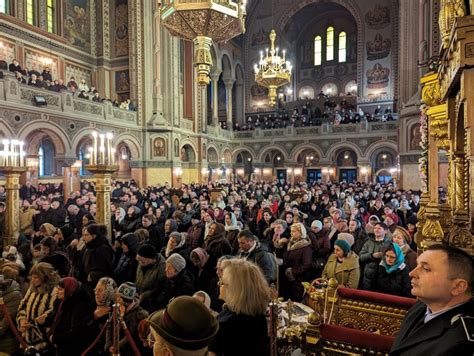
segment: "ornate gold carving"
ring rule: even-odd
[[[426,244],[427,241],[441,243],[444,241],[444,232],[441,225],[440,220],[441,216],[439,208],[430,204],[426,207],[426,214],[425,212],[426,220],[422,232],[423,236],[422,247],[427,247],[429,244]]]
[[[430,127],[429,132],[430,135],[435,138],[437,147],[440,149],[449,150],[450,146],[450,142],[448,138],[448,125],[447,104],[442,104],[430,107],[427,111],[427,115],[429,116],[429,123]]]
[[[450,230],[449,237],[449,241],[450,245],[453,245],[457,247],[464,248],[471,248],[472,244],[473,235],[469,232],[469,225],[468,220],[464,222],[455,222]]]
[[[441,95],[439,82],[436,80],[437,78],[435,74],[434,78],[423,87],[421,96],[424,103],[429,106],[433,106],[441,104]]]
[[[456,18],[458,17],[462,17],[466,15],[466,10],[464,0],[441,0],[440,4],[439,19],[439,23],[440,33],[442,41],[442,47],[447,48],[449,44],[449,39],[451,30]]]

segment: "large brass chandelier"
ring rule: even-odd
[[[209,74],[213,63],[210,49],[213,42],[225,42],[242,33],[245,32],[246,0],[239,0],[235,1],[227,0],[163,0],[160,13],[163,26],[169,30],[172,35],[188,40],[193,41],[195,47],[194,64],[197,69],[197,80],[199,85],[203,86],[208,85],[210,81]]]
[[[279,55],[279,49],[275,47],[276,32],[273,28],[269,36],[271,42],[271,46],[270,50],[266,49],[266,52],[265,56],[262,50],[260,53],[260,59],[259,64],[254,66],[255,72],[255,80],[258,85],[268,88],[269,105],[273,107],[276,103],[277,93],[278,88],[291,82],[291,74],[292,66],[290,62],[286,60],[286,54],[284,49],[282,52],[282,56]]]

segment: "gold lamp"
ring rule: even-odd
[[[165,28],[167,28],[172,35],[194,42],[195,48],[194,64],[197,69],[197,78],[198,84],[204,86],[209,84],[210,80],[209,75],[212,64],[212,58],[210,50],[213,41],[218,43],[225,42],[242,33],[245,32],[246,0],[233,1],[229,0],[163,0],[161,7],[161,22]]]
[[[254,68],[255,72],[255,80],[258,85],[268,88],[269,105],[273,107],[276,103],[277,93],[277,89],[282,86],[290,83],[292,66],[290,62],[286,60],[286,54],[284,49],[282,52],[282,56],[279,55],[279,49],[275,47],[276,32],[273,28],[269,36],[271,44],[270,50],[266,49],[266,52],[265,56],[262,50],[260,53],[260,59],[259,64],[255,64]]]

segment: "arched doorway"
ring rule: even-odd
[[[302,169],[303,173],[303,177],[306,177],[306,182],[310,184],[316,181],[322,180],[322,172],[320,167],[318,166],[320,158],[318,153],[313,149],[309,148],[305,149],[299,153],[296,160],[298,165]]]
[[[337,171],[339,181],[345,181],[349,183],[353,182],[357,180],[357,155],[352,149],[348,148],[340,149],[336,155],[336,159]]]
[[[253,171],[253,163],[254,159],[252,155],[249,151],[245,150],[243,150],[236,154],[235,159],[235,169],[237,177],[238,177],[243,180],[249,180]]]
[[[380,149],[372,155],[373,159],[371,160],[372,166],[372,171],[375,172],[374,179],[375,182],[384,183],[389,183],[393,178],[393,174],[396,169],[396,153],[389,149]]]
[[[117,145],[117,155],[118,169],[116,173],[117,178],[127,179],[131,179],[131,170],[130,161],[134,158],[129,147],[126,142],[122,141]]]

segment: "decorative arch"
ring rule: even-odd
[[[68,138],[60,134],[63,132],[54,131],[51,127],[45,128],[38,128],[30,127],[31,130],[26,129],[22,132],[19,139],[25,141],[25,151],[27,155],[37,155],[39,147],[42,141],[46,138],[50,139],[54,147],[56,156],[65,156],[68,152]]]
[[[140,150],[141,145],[138,141],[137,138],[129,134],[125,133],[117,136],[114,140],[115,144],[114,142],[113,146],[116,147],[118,152],[119,144],[123,141],[127,146],[130,151],[130,159],[136,160],[141,158],[141,148]]]
[[[366,149],[365,156],[366,157],[370,160],[373,156],[374,152],[382,150],[390,150],[396,154],[398,151],[397,143],[396,142],[388,141],[376,141],[376,142],[372,144]]]
[[[185,141],[184,143],[183,141],[180,151],[180,158],[182,162],[196,162],[197,158],[196,149],[191,141]]]
[[[232,64],[231,57],[227,54],[223,54],[221,58],[222,68],[222,75],[224,80],[228,79],[232,79],[234,76],[233,77],[234,70]]]
[[[211,164],[218,164],[219,162],[218,152],[217,149],[213,146],[209,146],[208,150],[207,151],[207,159],[210,165]]]
[[[2,138],[9,137],[13,137],[15,136],[13,130],[3,121],[5,120],[0,120],[0,137]]]
[[[232,154],[230,150],[230,149],[227,148],[223,150],[222,156],[224,159],[224,163],[228,164],[232,163]]]
[[[261,153],[258,158],[260,162],[263,162],[266,155],[268,153],[275,150],[275,151],[279,151],[281,154],[284,161],[288,160],[289,158],[286,152],[282,147],[275,145],[269,145],[271,146],[266,146],[264,150]]]
[[[318,155],[320,160],[324,155],[319,146],[307,143],[303,143],[298,145],[291,151],[290,156],[294,161],[296,161],[299,155],[304,151],[309,149],[314,150]]]
[[[349,148],[340,148],[336,153],[334,158],[335,158],[333,162],[335,162],[338,168],[351,167],[356,167],[357,165],[358,158],[357,153],[353,150]]]
[[[339,153],[340,150],[344,149],[348,149],[352,150],[356,153],[358,162],[363,156],[363,154],[360,148],[355,143],[347,141],[343,141],[345,142],[340,142],[335,144],[330,147],[326,154],[326,159],[327,157],[330,161],[335,163],[336,154]]]
[[[251,160],[253,161],[256,159],[257,155],[254,150],[248,147],[239,147],[235,149],[232,152],[233,161],[236,162],[237,160],[237,156],[242,153],[244,152],[253,159]]]

